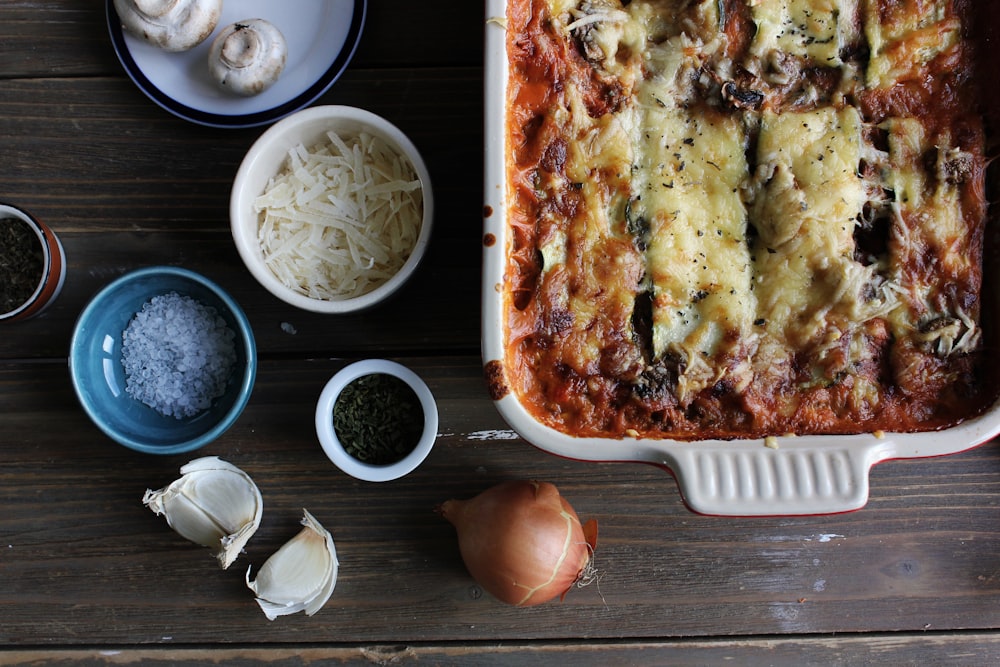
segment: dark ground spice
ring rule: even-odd
[[[385,465],[397,462],[411,452],[416,445],[423,431],[424,419],[419,399],[411,387],[399,378],[388,374],[377,373],[356,378],[343,389],[334,406],[333,422],[337,437],[352,456],[365,463],[376,465]]]
[[[0,218],[0,313],[7,313],[21,306],[34,292],[42,278],[43,266],[42,249],[37,237],[25,222],[16,217]]]

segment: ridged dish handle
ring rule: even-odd
[[[832,441],[813,441],[806,447],[788,446],[786,439],[784,448],[757,447],[753,449],[734,448],[731,443],[702,443],[670,451],[664,464],[672,469],[685,502],[692,511],[709,515],[737,516],[810,515],[851,511],[864,507],[868,497],[870,468],[891,455],[890,443],[839,442],[835,437]]]

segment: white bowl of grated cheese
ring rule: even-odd
[[[277,298],[305,310],[322,313],[346,313],[371,307],[397,291],[413,273],[427,249],[433,214],[433,197],[429,174],[417,149],[403,132],[386,120],[370,112],[353,107],[329,105],[310,108],[288,116],[265,131],[249,149],[235,177],[230,200],[231,231],[240,256],[255,279]]]

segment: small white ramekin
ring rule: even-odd
[[[435,399],[424,381],[413,371],[396,362],[380,359],[368,359],[355,362],[338,371],[327,383],[321,393],[317,404],[315,416],[315,427],[321,446],[330,460],[344,472],[360,480],[375,482],[384,482],[400,478],[416,469],[428,456],[436,440],[438,425],[438,413]],[[409,454],[397,462],[386,465],[375,465],[363,463],[348,453],[336,435],[333,422],[333,413],[336,402],[344,388],[356,379],[372,374],[385,374],[394,376],[404,381],[415,393],[421,405],[424,418],[424,427],[418,442]]]

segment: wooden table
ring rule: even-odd
[[[416,5],[372,0],[361,45],[349,69],[319,102],[360,106],[392,119],[418,144],[432,172],[438,206],[430,252],[419,274],[392,305],[355,316],[317,316],[285,306],[258,286],[237,257],[228,228],[228,190],[241,157],[262,129],[218,130],[187,123],[154,106],[126,77],[110,46],[102,1],[36,0],[0,5],[0,199],[26,207],[48,222],[64,242],[70,266],[65,290],[51,309],[31,321],[0,326],[0,664],[216,661],[297,665],[323,658],[340,663],[476,665],[537,664],[998,664],[1000,654],[1000,449],[995,442],[945,459],[889,462],[873,469],[869,505],[857,512],[833,516],[750,519],[706,518],[687,511],[669,474],[648,465],[579,463],[543,454],[515,436],[497,414],[485,390],[479,352],[479,284],[482,202],[482,4],[432,0]],[[261,362],[250,404],[232,429],[197,453],[229,459],[255,476],[267,506],[260,530],[232,570],[222,571],[205,549],[185,542],[140,503],[144,491],[171,482],[190,455],[160,457],[132,452],[107,439],[81,411],[70,384],[65,357],[74,320],[94,292],[129,269],[158,264],[186,266],[220,283],[244,306],[253,324]],[[583,517],[599,520],[598,582],[540,607],[517,610],[482,593],[463,567],[452,527],[432,511],[443,499],[472,496],[498,481],[532,477],[555,483]],[[311,426],[315,402],[326,379],[348,362],[365,357],[392,357],[423,375],[439,401],[441,434],[426,464],[402,480],[381,484],[356,482],[328,463]],[[342,565],[335,594],[319,613],[266,621],[242,579],[248,565],[257,566],[297,531],[303,506],[333,531]]]

